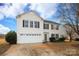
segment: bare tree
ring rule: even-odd
[[[74,29],[74,33],[75,31],[78,35],[79,37],[79,4],[71,3],[62,3],[64,4],[59,4],[58,12],[59,12],[62,20],[64,24],[66,24],[72,28],[73,31]],[[70,32],[71,32],[71,31],[70,30]]]
[[[70,26],[66,25],[64,26],[66,29],[66,33],[68,37],[67,39],[71,40],[70,41],[70,43],[73,39],[73,34],[74,32]]]

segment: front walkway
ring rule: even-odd
[[[16,45],[12,45],[9,50],[4,53],[3,55],[6,56],[51,56],[58,55],[54,53],[53,50],[52,50],[45,44],[18,44]]]

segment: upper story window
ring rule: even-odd
[[[49,24],[44,24],[44,29],[49,29]]]
[[[28,21],[27,20],[23,20],[23,27],[28,27]]]
[[[33,23],[35,24],[35,28],[39,28],[40,26],[39,27],[40,23],[36,21]]]
[[[56,28],[56,30],[59,30],[59,25],[57,25]]]
[[[23,20],[23,27],[28,27],[35,28],[39,28],[40,27],[40,23],[37,21],[33,21]]]
[[[54,27],[51,23],[51,29],[54,29]]]
[[[34,28],[33,27],[33,21],[30,21],[30,27]]]

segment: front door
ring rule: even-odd
[[[44,34],[44,42],[47,42],[47,34]]]

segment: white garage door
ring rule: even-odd
[[[17,39],[17,43],[31,43],[42,42],[42,35],[40,34],[20,34]]]

